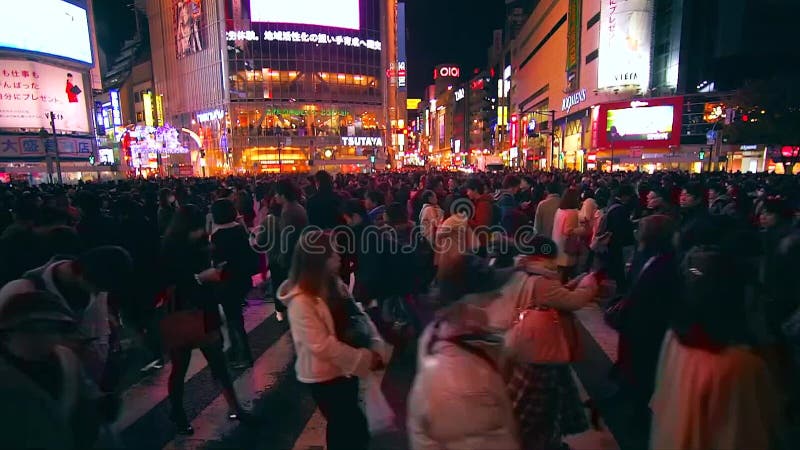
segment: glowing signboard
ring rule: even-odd
[[[653,0],[601,0],[601,20],[598,75],[598,88],[631,86],[644,90],[649,88],[652,26],[653,18]]]
[[[360,29],[360,15],[359,0],[308,0],[298,1],[276,0],[250,0],[250,17],[253,22],[261,22],[316,25],[356,30]]]

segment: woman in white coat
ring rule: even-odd
[[[417,373],[410,393],[407,424],[411,449],[419,450],[520,450],[512,404],[498,364],[503,340],[498,336],[486,331],[486,314],[479,307],[482,302],[490,301],[498,295],[492,292],[499,288],[510,275],[510,271],[497,271],[489,267],[484,260],[476,256],[462,254],[460,259],[451,258],[439,268],[438,280],[441,290],[439,297],[441,307],[434,322],[426,328],[419,340]],[[463,227],[444,225],[437,234],[437,240],[465,247],[469,235],[465,220]]]
[[[366,418],[359,405],[359,388],[358,379],[383,366],[385,357],[383,341],[374,333],[354,339],[349,318],[353,313],[347,309],[348,301],[346,290],[339,277],[340,256],[334,251],[330,234],[319,231],[304,233],[295,249],[289,279],[281,285],[278,291],[278,298],[287,305],[292,337],[297,355],[295,366],[297,379],[309,387],[312,395],[327,423],[326,443],[329,450],[355,450],[368,448],[369,434]],[[357,339],[361,345],[354,344]]]
[[[562,283],[564,283],[575,275],[575,271],[578,261],[578,254],[574,254],[568,253],[568,247],[567,242],[570,236],[578,236],[582,240],[586,230],[580,225],[578,208],[580,207],[579,195],[576,189],[570,187],[565,193],[561,200],[559,207],[555,215],[552,235],[552,239],[558,248],[558,252],[555,260]]]

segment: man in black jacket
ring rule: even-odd
[[[608,251],[606,263],[609,278],[615,280],[617,285],[617,292],[624,292],[626,287],[625,272],[624,248],[635,243],[633,232],[633,224],[630,218],[631,212],[630,204],[635,195],[631,185],[621,185],[614,193],[614,199],[606,212],[605,229],[597,232],[608,232],[612,234],[608,244]]]

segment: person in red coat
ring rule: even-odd
[[[68,73],[67,78],[65,91],[67,95],[69,103],[79,103],[78,96],[81,92],[80,88],[72,82],[74,76],[70,73]]]

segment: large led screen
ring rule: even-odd
[[[79,1],[68,2],[60,0],[21,0],[12,2],[0,13],[0,47],[34,52],[61,57],[90,64],[93,62],[89,27],[86,9],[73,3],[83,3]]]
[[[609,140],[620,141],[650,141],[669,140],[673,132],[673,122],[674,114],[673,105],[661,106],[643,107],[608,110],[606,130]]]
[[[676,145],[680,143],[681,119],[683,101],[682,97],[668,97],[664,98],[647,99],[604,104],[600,105],[598,146],[607,148],[611,145],[618,148],[642,147],[666,145]]]
[[[0,64],[0,126],[5,128],[50,129],[50,112],[55,114],[57,130],[83,132],[90,132],[86,103],[87,90],[91,88],[84,85],[82,75],[78,72],[30,61],[1,59]]]
[[[360,19],[359,0],[250,0],[251,21],[256,22],[281,23],[314,25],[356,30],[360,29]]]

